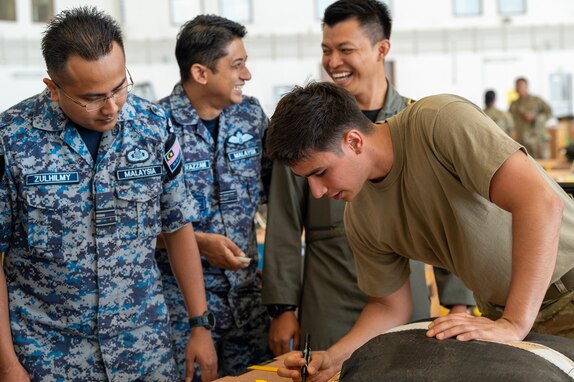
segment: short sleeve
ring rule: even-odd
[[[184,178],[184,171],[179,171],[171,177],[166,174],[162,177],[163,189],[160,202],[161,206],[162,232],[172,232],[177,230],[187,224],[199,219],[199,211],[197,203],[191,194],[187,190]],[[178,155],[184,156],[180,152]],[[164,153],[164,156],[169,153]]]
[[[501,166],[512,154],[521,149],[521,145],[514,141],[497,126],[494,121],[485,114],[476,106],[463,100],[449,103],[438,113],[430,131],[432,135],[430,138],[437,157],[445,167],[459,178],[462,183],[468,190],[476,192],[489,201],[489,191],[491,179]]]
[[[386,251],[382,248],[377,248],[374,243],[370,243],[368,238],[360,234],[363,230],[367,231],[366,224],[362,224],[369,219],[361,219],[353,209],[352,204],[347,204],[345,211],[345,228],[348,241],[355,259],[358,283],[359,288],[369,296],[377,297],[381,297],[389,295],[395,292],[402,287],[407,280],[410,274],[409,262],[407,258],[401,256],[391,251]]]

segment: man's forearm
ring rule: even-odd
[[[199,253],[192,226],[189,224],[172,233],[163,233],[168,253],[170,264],[176,279],[184,297],[188,313],[191,317],[200,315],[207,310],[203,274]]]
[[[392,295],[384,298],[374,298],[370,297],[367,303],[357,321],[350,331],[336,343],[326,351],[333,362],[336,370],[340,370],[344,361],[349,358],[354,351],[371,339],[395,327],[407,323],[411,314],[412,308],[412,304],[410,283],[407,281],[403,287]]]
[[[519,327],[522,335],[526,336],[532,327],[544,298],[545,293],[549,285],[555,266],[559,240],[559,235],[562,216],[562,205],[560,201],[547,206],[535,208],[531,210],[525,210],[513,213],[512,274],[511,283],[503,317]]]

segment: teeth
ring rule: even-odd
[[[243,85],[235,85],[234,88],[234,90],[241,91],[243,87]]]
[[[333,73],[331,74],[333,79],[337,80],[338,79],[342,79],[348,77],[353,73],[349,71],[347,72]]]

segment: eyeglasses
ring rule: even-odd
[[[111,95],[104,97],[85,103],[79,101],[73,97],[68,94],[61,86],[52,79],[52,82],[63,92],[66,97],[76,104],[84,108],[88,112],[94,112],[99,110],[104,107],[107,101],[111,99],[122,99],[126,97],[128,93],[130,93],[133,87],[133,81],[130,72],[126,67],[126,70],[129,80],[128,84],[114,91]]]

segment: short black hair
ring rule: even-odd
[[[373,124],[360,110],[353,95],[346,90],[330,82],[311,82],[303,87],[297,86],[281,98],[272,117],[267,131],[266,146],[267,154],[271,159],[291,166],[307,158],[312,151],[341,153],[341,143],[344,133],[352,129],[359,130],[368,135],[374,131]]]
[[[496,94],[494,90],[487,90],[485,93],[485,99],[484,101],[486,106],[490,106],[494,103],[496,96]]]
[[[83,59],[90,61],[95,61],[111,52],[113,42],[117,43],[124,53],[123,39],[120,26],[112,17],[94,7],[86,6],[65,10],[56,15],[48,24],[41,41],[42,52],[48,71],[51,75],[62,76],[66,74],[67,62],[70,56],[77,55]]]
[[[528,84],[528,80],[524,77],[518,77],[517,79],[516,77],[515,83],[518,84],[518,82],[525,82],[523,83]]]
[[[385,4],[376,0],[338,0],[327,7],[324,13],[323,24],[332,27],[341,22],[346,21],[352,18],[356,19],[369,37],[373,44],[385,39],[390,39],[392,26],[392,20],[389,10]]]
[[[188,80],[190,76],[190,69],[192,65],[198,63],[206,66],[216,73],[216,65],[218,60],[228,54],[227,49],[228,45],[235,39],[242,38],[247,34],[247,30],[243,25],[220,16],[214,15],[200,15],[182,25],[177,37],[175,52],[180,71],[180,76],[182,83]]]

